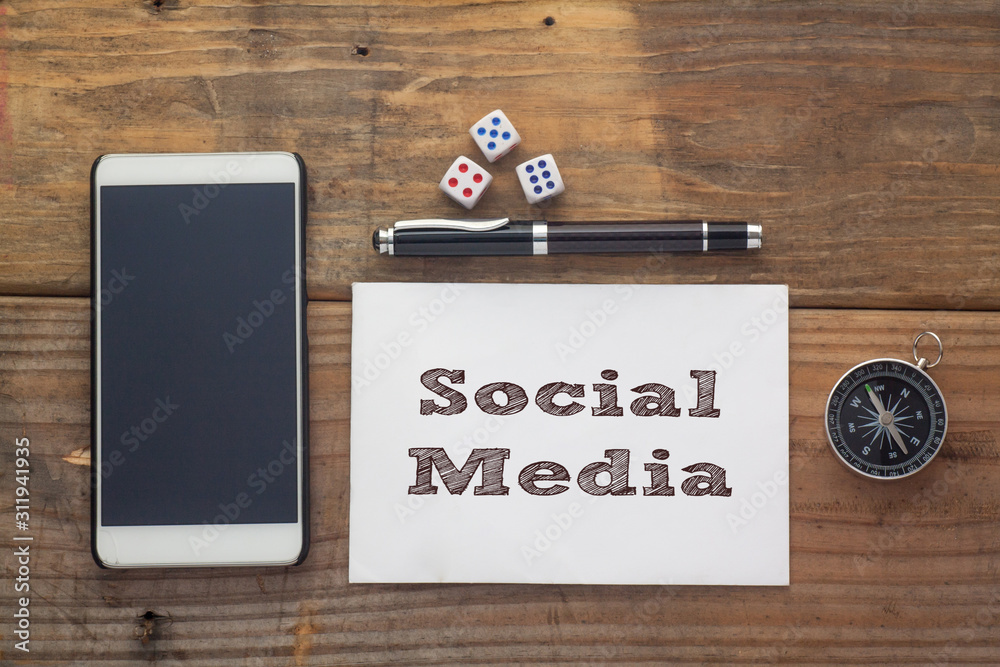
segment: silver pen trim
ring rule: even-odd
[[[747,249],[758,249],[762,247],[762,225],[758,224],[747,224]]]
[[[388,229],[380,228],[377,231],[377,247],[379,254],[391,254],[389,246],[390,240],[391,228]]]
[[[708,239],[709,237],[708,224],[707,220],[702,222],[703,246],[702,251],[704,252],[708,251]]]
[[[532,226],[532,241],[533,255],[548,255],[547,232],[547,222],[543,221],[533,221]]]
[[[489,231],[500,228],[510,223],[509,217],[491,219],[419,219],[398,221],[394,223],[391,229],[401,230],[406,229],[439,229],[463,231]]]

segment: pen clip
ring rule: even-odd
[[[393,225],[393,230],[398,231],[406,229],[418,229],[423,230],[436,229],[466,231],[489,231],[503,227],[510,222],[508,218],[498,218],[496,219],[424,219],[397,221]]]

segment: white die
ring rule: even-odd
[[[565,192],[565,187],[552,154],[547,154],[527,161],[516,167],[516,172],[525,195],[530,204],[535,204]]]
[[[492,163],[512,151],[520,143],[521,138],[509,120],[499,108],[482,118],[470,128],[469,132],[489,162]]]
[[[478,202],[490,185],[493,179],[491,175],[474,162],[464,156],[459,156],[452,164],[442,179],[439,184],[440,189],[452,199],[468,209],[472,209]]]

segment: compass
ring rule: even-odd
[[[831,445],[838,458],[852,470],[867,477],[881,480],[902,478],[914,474],[928,464],[940,450],[947,430],[947,415],[945,401],[938,387],[925,370],[939,364],[943,356],[943,346],[937,335],[931,332],[922,332],[913,341],[913,356],[916,364],[889,358],[872,359],[853,367],[842,376],[829,395],[826,410],[826,430]],[[938,358],[932,363],[917,355],[918,342],[925,336],[933,337],[938,346]]]

